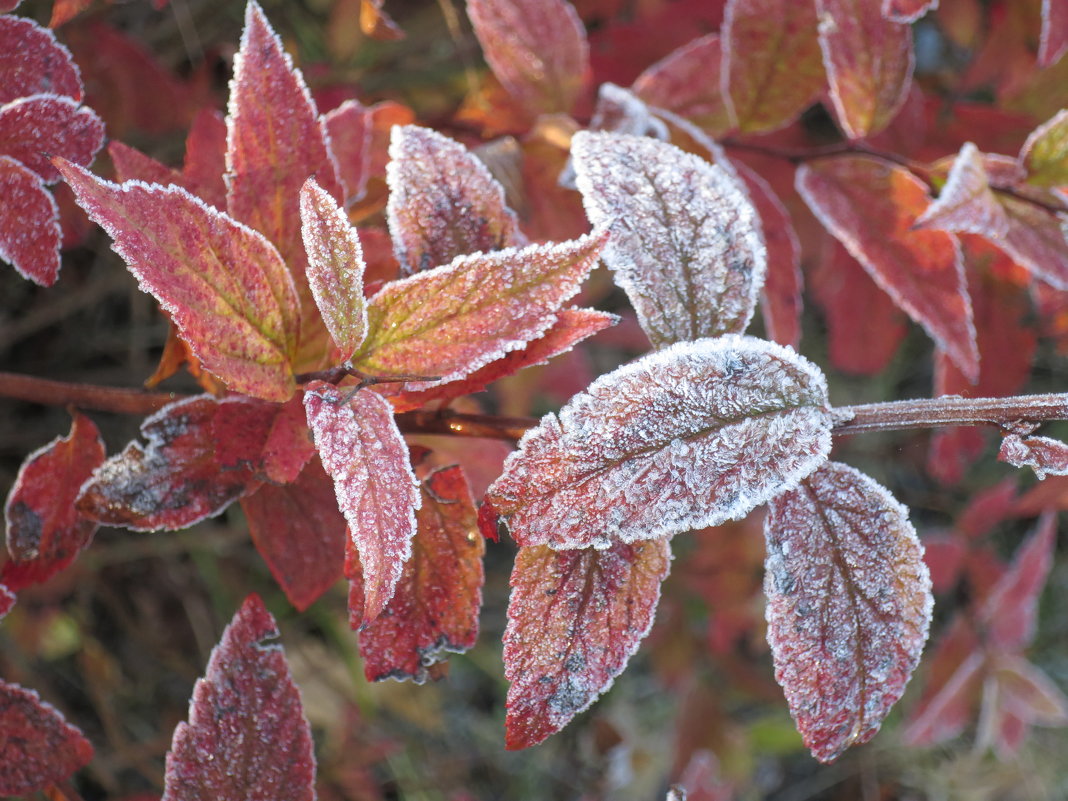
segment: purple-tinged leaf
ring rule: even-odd
[[[923,561],[923,551],[905,508],[874,480],[848,466],[828,461],[795,488],[772,499],[765,525],[767,545],[766,578],[768,634],[777,676],[806,745],[820,762],[833,762],[847,747],[870,740],[903,692],[926,642],[933,604],[929,572]]]
[[[307,386],[304,401],[308,419],[324,468],[333,480],[338,505],[349,525],[351,538],[357,550],[363,573],[365,597],[362,622],[366,624],[378,616],[392,597],[405,563],[411,555],[411,542],[416,532],[416,510],[420,507],[421,499],[405,442],[398,429],[388,402],[373,392],[360,389],[346,402],[347,391],[317,380]]]
[[[337,162],[339,177],[344,187],[346,203],[358,200],[364,196],[369,175],[372,135],[372,111],[355,100],[350,99],[324,115],[323,120]]]
[[[300,312],[294,283],[277,250],[259,233],[233,220],[179,187],[160,188],[135,182],[120,185],[107,182],[72,164],[60,161],[58,165],[81,205],[114,239],[113,249],[123,257],[143,290],[152,294],[168,312],[201,364],[234,390],[268,400],[283,401],[292,396],[295,386],[291,361],[299,328]]]
[[[970,303],[958,241],[946,232],[914,230],[915,221],[929,204],[926,185],[908,171],[867,156],[846,156],[818,160],[800,167],[795,181],[799,192],[822,223],[862,265],[881,288],[932,337],[971,381],[978,377],[978,353]]]
[[[220,400],[212,421],[212,434],[214,438],[214,459],[222,470],[251,470],[257,477],[279,484],[286,484],[295,480],[316,452],[308,426],[301,397],[296,395],[284,404],[270,403],[247,397],[229,396]]]
[[[611,686],[652,625],[662,582],[669,572],[671,552],[666,538],[631,544],[617,544],[606,550],[589,549],[558,551],[542,546],[520,548],[512,574],[507,627],[504,636],[505,674],[510,683],[507,700],[506,747],[512,751],[535,745],[562,728]]]
[[[340,361],[347,361],[363,342],[367,329],[367,317],[363,291],[364,261],[359,237],[337,202],[312,177],[301,190],[300,207],[304,245],[308,256],[307,280],[324,322],[338,348]]]
[[[0,259],[9,263],[24,277],[46,288],[56,282],[61,265],[59,250],[62,236],[59,220],[59,209],[52,195],[45,187],[39,175],[9,156],[0,155],[0,197],[4,198],[0,206]]]
[[[79,71],[68,49],[57,41],[53,31],[41,27],[28,18],[0,15],[0,76],[4,76],[0,84],[0,106],[21,97],[42,94],[66,96],[75,101],[82,101],[83,89]]]
[[[352,359],[352,364],[367,373],[383,375],[411,374],[440,377],[441,383],[459,379],[542,336],[555,322],[560,306],[576,294],[582,281],[596,264],[608,232],[596,232],[573,241],[537,245],[458,257],[451,264],[389,283],[370,299],[368,306],[369,333],[361,349]],[[408,385],[413,389],[427,388],[427,381]]]
[[[524,436],[487,494],[520,546],[548,544],[556,548],[608,547],[616,543],[659,538],[736,519],[805,478],[825,459],[830,447],[830,418],[823,375],[815,366],[786,348],[755,338],[727,336],[676,344],[602,376],[555,415],[549,414]]]
[[[1044,436],[1024,436],[1011,433],[1006,435],[1002,441],[998,455],[999,460],[1010,464],[1018,468],[1031,467],[1040,480],[1049,475],[1068,475],[1068,444]]]
[[[813,3],[793,0],[728,0],[725,7],[722,31],[722,88],[736,127],[744,132],[757,132],[778,129],[794,121],[802,111],[818,99],[826,84],[825,72],[817,28],[817,17]]]
[[[1035,129],[1028,137],[1020,152],[1019,160],[1026,171],[1026,181],[1030,184],[1043,187],[1068,186],[1068,109],[1062,109],[1053,117]]]
[[[526,239],[519,230],[516,216],[506,205],[503,189],[481,161],[460,144],[428,128],[406,125],[392,128],[387,177],[390,193],[387,209],[389,227],[398,261],[406,275],[453,262],[456,257],[477,252],[487,253],[526,244]]]
[[[815,0],[819,20],[819,40],[830,89],[830,98],[839,124],[849,139],[861,139],[877,133],[886,127],[904,103],[911,85],[914,60],[911,26],[887,19],[882,15],[880,3],[870,0]]]
[[[1009,221],[1004,208],[998,201],[990,187],[981,154],[973,143],[969,142],[963,145],[950,170],[945,184],[938,197],[913,223],[915,229],[930,229],[979,234],[997,241],[1009,233]]]
[[[1068,0],[1042,0],[1041,30],[1037,64],[1041,67],[1048,67],[1057,62],[1068,50]]]
[[[901,23],[911,23],[916,21],[928,12],[938,7],[939,0],[882,0],[882,15],[890,20]]]
[[[722,169],[671,145],[648,138],[601,133],[578,132],[572,142],[573,161],[587,214],[595,226],[612,227],[604,258],[637,311],[640,323],[655,346],[744,331],[753,313],[765,273],[766,253],[754,208],[735,180]]]
[[[94,423],[82,414],[75,412],[70,433],[67,437],[57,439],[32,454],[23,462],[4,507],[7,551],[11,558],[0,570],[0,581],[14,591],[33,583],[41,583],[67,567],[90,542],[98,525],[77,513],[74,504],[81,487],[105,458],[104,444]]]
[[[162,801],[241,801],[284,798],[293,801],[314,801],[315,761],[310,727],[304,713],[299,692],[292,680],[281,645],[274,641],[279,637],[278,626],[257,595],[250,595],[235,615],[211,655],[205,675],[195,685],[187,722],[178,723],[166,762],[165,786]]]
[[[504,88],[531,114],[569,112],[583,87],[589,70],[589,53],[584,27],[573,6],[566,0],[467,0],[467,12],[488,64]]]
[[[16,99],[0,107],[0,155],[8,155],[36,173],[49,185],[61,177],[49,157],[59,156],[80,165],[90,164],[104,142],[104,125],[95,112],[70,98],[56,95],[39,94]]]
[[[723,95],[719,73],[722,58],[720,34],[709,34],[692,41],[646,69],[631,86],[631,91],[649,105],[672,112],[690,121],[712,136],[722,136],[732,128],[730,114]]]

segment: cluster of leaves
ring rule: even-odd
[[[938,3],[727,0],[718,31],[684,43],[636,76],[596,63],[579,12],[564,0],[468,0],[467,12],[493,76],[457,116],[497,141],[523,185],[504,185],[473,151],[386,105],[369,108],[351,100],[323,115],[257,3],[248,5],[225,117],[206,111],[194,119],[181,172],[117,141],[108,146],[118,183],[87,170],[104,136],[98,117],[83,107],[74,63],[49,32],[12,15],[0,16],[0,36],[33,45],[34,60],[0,66],[20,79],[0,110],[0,144],[20,192],[0,218],[1,255],[42,285],[57,278],[59,233],[46,181],[61,177],[174,326],[157,381],[186,364],[207,392],[166,405],[142,423],[142,438],[109,458],[93,422],[76,412],[71,433],[28,458],[5,505],[9,558],[0,569],[3,600],[67,567],[103,523],[145,532],[184,528],[240,502],[256,547],[293,606],[302,611],[344,576],[367,679],[428,679],[446,653],[470,649],[478,634],[485,542],[505,529],[517,544],[504,644],[507,748],[531,747],[559,730],[609,688],[651,628],[677,536],[740,519],[767,504],[764,594],[774,671],[807,748],[823,762],[874,736],[918,665],[932,618],[931,572],[906,508],[870,476],[830,458],[833,431],[853,414],[831,406],[824,372],[794,350],[800,344],[802,224],[829,254],[809,280],[830,324],[831,362],[847,371],[879,372],[903,337],[902,311],[934,340],[935,392],[950,395],[1012,394],[1025,382],[1037,335],[1026,296],[1032,294],[1044,328],[1057,336],[1068,298],[1068,110],[1032,126],[1012,157],[978,144],[915,134],[927,104],[915,83],[911,24]],[[241,607],[214,653],[168,756],[165,798],[233,797],[285,787],[287,796],[313,797],[312,741],[269,614],[254,595]],[[984,742],[1010,753],[1032,724],[1068,723],[1068,699],[1022,654],[1035,632],[1035,600],[1050,569],[1054,524],[1049,516],[1008,568],[974,548],[934,575],[945,586],[967,575],[975,610],[952,625],[932,662],[933,683],[907,730],[915,744],[958,734],[981,698]],[[431,468],[428,454],[406,442],[397,414],[445,405],[564,352],[617,322],[615,315],[568,305],[600,261],[626,295],[652,352],[599,378],[525,433],[478,505],[461,467]],[[92,757],[87,741],[30,691],[4,683],[3,729],[33,732],[5,750],[0,793],[23,794],[63,779]],[[1005,429],[1000,458],[1040,473],[1068,474],[1068,447],[1021,421]],[[951,428],[932,443],[932,473],[954,480],[983,442]],[[1038,62],[1056,66],[1067,48],[1063,4],[1043,3]],[[801,114],[823,100],[843,139],[822,148],[807,147]],[[380,3],[366,3],[367,29],[394,36]],[[769,340],[746,336],[759,302]],[[851,327],[860,307],[875,354]],[[384,208],[386,229],[352,225]],[[57,232],[52,239],[26,236],[29,226]]]

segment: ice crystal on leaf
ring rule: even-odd
[[[43,286],[51,286],[57,278],[61,265],[59,251],[62,235],[59,219],[59,208],[39,175],[15,159],[5,155],[0,155],[0,194],[5,200],[0,206],[0,258],[10,263],[24,277]]]
[[[1047,475],[1068,475],[1068,444],[1044,436],[1023,436],[1016,434],[1007,434],[1003,440],[998,455],[998,459],[1019,468],[1031,466],[1040,480]]]
[[[659,538],[741,517],[816,469],[829,452],[831,423],[824,378],[819,369],[787,348],[749,337],[729,336],[676,344],[602,376],[555,415],[550,414],[524,436],[487,496],[507,522],[510,532],[521,545],[548,544],[556,548],[608,547],[616,543]]]
[[[977,234],[996,239],[1004,237],[1009,232],[1009,223],[1004,208],[997,200],[991,190],[981,154],[973,143],[968,142],[963,145],[951,168],[946,182],[936,202],[932,203],[913,223],[916,228],[938,229]]]
[[[0,107],[0,154],[11,156],[38,174],[45,183],[52,184],[61,177],[49,159],[53,156],[61,157],[80,165],[90,164],[103,143],[105,125],[95,113],[69,97],[47,94],[41,94],[16,99]]]
[[[69,50],[57,41],[53,32],[36,24],[32,19],[5,15],[0,17],[0,76],[4,76],[0,88],[0,105],[18,98],[39,94],[51,94],[69,97],[75,101],[81,101],[83,92],[80,74]]]

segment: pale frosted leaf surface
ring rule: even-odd
[[[733,127],[721,86],[720,73],[722,57],[720,34],[708,34],[684,45],[645,70],[631,86],[632,92],[647,104],[672,112],[692,122],[713,136],[724,135]]]
[[[392,128],[387,177],[390,192],[387,207],[387,218],[397,258],[404,271],[409,274],[450,263],[457,256],[478,252],[490,252],[526,244],[515,215],[506,205],[503,189],[482,162],[459,143],[430,129],[412,125]]]
[[[316,380],[307,386],[304,401],[308,419],[325,471],[333,479],[338,505],[346,520],[363,569],[365,600],[363,623],[369,622],[378,616],[392,597],[404,565],[411,555],[411,542],[416,532],[415,512],[422,501],[410,463],[408,449],[397,427],[389,403],[374,392],[360,390],[345,403],[346,390]]]
[[[310,727],[280,644],[278,626],[257,595],[247,597],[212,652],[205,674],[195,685],[189,711],[189,721],[177,725],[166,761],[165,787],[162,801],[249,801],[254,798],[314,801],[315,761]]]
[[[182,336],[204,367],[234,390],[268,400],[285,401],[295,388],[291,360],[301,319],[297,296],[291,277],[277,250],[259,233],[231,219],[179,187],[155,187],[134,181],[119,185],[105,181],[72,164],[57,162],[81,206],[114,238],[113,249],[122,256],[143,290],[156,297],[180,330]]]
[[[1052,66],[1068,51],[1068,0],[1042,0],[1042,10],[1040,38],[1038,56],[1038,64],[1043,67]]]
[[[930,11],[938,7],[939,0],[882,0],[882,10],[883,16],[890,20],[901,23],[913,23]]]
[[[1053,117],[1034,130],[1029,136],[1021,150],[1020,160],[1027,172],[1026,180],[1030,184],[1046,187],[1063,186],[1068,185],[1068,109],[1062,109]]]
[[[964,144],[954,160],[946,182],[937,199],[915,220],[914,227],[922,229],[934,229],[977,234],[997,240],[1007,235],[1009,231],[1009,221],[1003,206],[999,203],[990,187],[981,154],[973,143]]]
[[[0,209],[0,259],[9,263],[24,277],[42,286],[50,286],[56,282],[61,265],[59,250],[62,236],[59,220],[59,209],[51,193],[46,189],[41,177],[12,157],[0,155],[0,197],[4,197]]]
[[[4,77],[0,85],[0,105],[20,97],[38,94],[52,94],[70,97],[76,102],[82,99],[82,84],[79,72],[68,49],[57,41],[54,33],[27,18],[4,15],[0,17],[0,76]]]
[[[767,548],[765,584],[768,632],[776,673],[805,744],[819,761],[831,762],[849,746],[870,741],[909,680],[926,642],[933,604],[929,573],[923,561],[923,551],[905,508],[874,480],[848,466],[828,461],[796,488],[771,499],[765,525]]]
[[[89,165],[104,143],[104,123],[94,111],[65,96],[39,94],[16,99],[0,107],[0,154],[12,157],[39,175],[45,183],[52,184],[61,177],[49,158],[59,156],[80,165]]]
[[[369,334],[352,364],[365,372],[380,374],[410,374],[440,377],[442,383],[461,378],[542,336],[555,322],[560,306],[573,296],[598,259],[608,232],[598,232],[575,240],[459,257],[448,265],[387,284],[368,303]],[[426,381],[408,385],[413,389],[427,388]]]
[[[1039,479],[1043,479],[1047,475],[1068,475],[1068,444],[1048,437],[1040,436],[1022,436],[1015,434],[1007,434],[1002,441],[998,455],[998,459],[1019,468],[1031,467]]]
[[[611,226],[611,234],[603,256],[637,311],[640,322],[654,346],[743,331],[750,321],[766,270],[766,253],[756,212],[737,182],[722,169],[669,144],[647,138],[601,133],[578,132],[572,141],[572,156],[588,217],[595,226]]]
[[[505,675],[510,683],[507,699],[506,747],[513,750],[535,745],[562,728],[611,686],[652,625],[662,582],[669,572],[671,553],[667,539],[617,545],[605,550],[589,549],[558,551],[541,545],[519,549],[512,574],[507,626],[504,636]]]
[[[303,239],[308,258],[307,277],[310,288],[325,324],[340,352],[340,360],[346,361],[362,344],[367,328],[367,317],[363,291],[364,262],[360,240],[347,215],[330,194],[310,177],[301,190],[300,205]]]
[[[749,337],[727,336],[676,344],[602,376],[555,415],[550,414],[524,436],[487,494],[520,545],[548,544],[557,548],[607,547],[616,543],[658,538],[739,518],[807,475],[825,459],[830,446],[830,420],[824,375],[813,365],[787,348]]]
[[[649,106],[632,91],[607,82],[599,86],[597,102],[588,129],[592,131],[603,131],[636,136],[648,136],[662,140],[668,140],[668,131],[664,123],[655,116]]]
[[[1002,194],[998,198],[1006,212],[1009,223],[1008,235],[996,242],[1014,261],[1044,281],[1061,290],[1068,290],[1068,242],[1064,228],[1068,223],[1068,215],[1059,215],[1024,200]]]

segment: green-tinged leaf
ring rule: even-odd
[[[1064,109],[1034,130],[1027,139],[1020,153],[1020,160],[1027,171],[1027,183],[1043,187],[1068,186],[1068,109]]]

